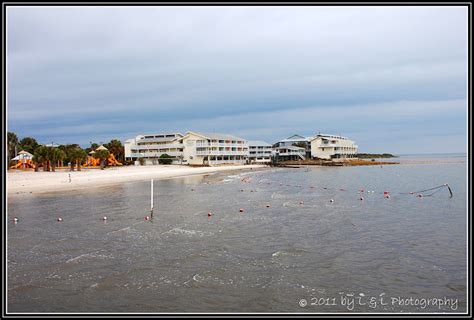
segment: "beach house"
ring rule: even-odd
[[[345,137],[335,135],[323,134],[318,134],[310,141],[311,153],[311,158],[324,159],[335,159],[356,158],[358,151],[358,147],[355,142]]]
[[[251,164],[267,164],[271,163],[272,151],[272,145],[266,142],[262,141],[250,141],[248,142],[249,146],[249,153],[248,162]]]
[[[279,141],[273,145],[273,149],[276,156],[278,160],[303,160],[311,156],[311,147],[310,145],[312,137],[306,137],[299,135],[295,134],[285,139]]]
[[[165,154],[172,159],[172,163],[177,164],[181,163],[183,156],[183,135],[180,133],[161,133],[157,134],[139,135],[134,138],[126,140],[124,144],[125,154],[125,159],[135,161],[143,158],[146,164],[158,164],[158,159]]]
[[[227,134],[213,133],[202,133],[189,131],[182,139],[184,148],[183,155],[183,163],[194,165],[208,165],[231,164],[246,164],[249,154],[249,146],[248,141],[242,138]]]

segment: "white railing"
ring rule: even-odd
[[[131,152],[130,157],[138,157],[136,158],[145,157],[150,158],[159,157],[163,154],[166,154],[172,157],[179,157],[183,155],[183,153],[181,152],[146,152],[142,153],[132,153]]]
[[[209,163],[210,165],[225,164],[231,163],[244,164],[246,163],[246,160],[210,160]]]
[[[185,146],[182,144],[148,144],[146,145],[137,145],[132,148],[133,149],[141,150],[154,149],[161,149],[178,148],[182,148]]]
[[[294,155],[303,155],[304,157],[305,153],[306,152],[295,152],[289,151],[291,152],[281,152],[277,153],[281,156]]]
[[[263,153],[254,153],[250,152],[249,155],[251,157],[269,157],[271,156],[271,152],[265,153],[267,152]]]
[[[248,147],[248,144],[244,143],[239,143],[241,144],[235,143],[221,143],[203,142],[196,142],[196,147]]]
[[[197,149],[196,154],[197,155],[248,155],[248,151],[222,151],[210,150],[206,150],[198,151]]]

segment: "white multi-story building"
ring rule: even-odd
[[[183,135],[179,133],[168,133],[166,134],[161,134],[139,135],[133,139],[126,140],[124,144],[125,154],[125,160],[136,160],[143,158],[147,164],[158,164],[158,159],[164,154],[168,155],[176,165],[177,164],[181,163],[183,156]]]
[[[249,146],[249,155],[248,159],[249,163],[254,164],[254,163],[258,164],[262,164],[262,163],[266,164],[271,163],[272,151],[272,145],[263,141],[250,141],[248,142]]]
[[[208,165],[231,164],[246,164],[249,154],[249,148],[248,141],[242,138],[226,134],[212,133],[206,133],[188,132],[183,138],[184,151],[183,154],[183,162],[192,165]]]
[[[333,135],[323,134],[317,134],[311,141],[311,154],[312,158],[327,159],[333,159],[356,158],[358,151],[358,147],[355,142],[345,137]]]
[[[126,140],[124,144],[125,154],[126,160],[138,160],[141,158],[145,159],[146,164],[158,164],[158,160],[163,154],[167,154],[172,159],[174,164],[206,165],[231,164],[246,164],[249,154],[249,149],[248,142],[244,139],[230,135],[213,133],[208,133],[187,132],[185,136],[179,133],[140,135],[133,139]]]

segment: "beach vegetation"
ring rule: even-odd
[[[49,171],[48,162],[49,164],[49,158],[50,148],[45,146],[39,146],[35,151],[34,155],[33,160],[35,163],[36,167],[38,167],[40,163],[43,167],[43,171]]]
[[[356,155],[358,156],[357,157],[361,159],[381,158],[393,158],[398,157],[394,155],[389,153],[376,154],[366,153],[360,153]]]
[[[96,150],[99,146],[99,144],[91,142],[91,146],[85,149],[86,153],[88,153],[88,154],[92,151]]]
[[[114,156],[118,161],[122,161],[124,160],[125,152],[124,147],[121,142],[121,141],[116,139],[112,139],[110,142],[104,145],[109,151],[110,153],[114,155]]]
[[[49,159],[51,163],[51,168],[54,173],[56,170],[56,166],[64,159],[66,155],[64,151],[58,148],[49,148]]]
[[[37,148],[40,146],[36,140],[37,139],[35,139],[31,137],[24,137],[19,143],[19,149],[25,151],[30,152],[28,153],[34,154]]]
[[[74,170],[75,165],[77,167],[77,171],[81,171],[81,163],[85,161],[87,159],[87,155],[86,151],[85,151],[77,145],[73,148],[68,148],[67,155],[67,157],[70,163],[71,171],[75,171]]]
[[[102,171],[105,167],[105,162],[107,158],[108,158],[110,153],[109,151],[104,149],[105,150],[96,150],[93,156],[97,159],[101,160],[100,161],[100,168]]]
[[[14,158],[16,155],[16,148],[18,147],[19,141],[17,135],[13,132],[8,132],[7,135],[8,153],[8,159]]]
[[[168,155],[165,153],[161,155],[158,160],[159,164],[161,164],[168,165],[172,163],[172,158]]]

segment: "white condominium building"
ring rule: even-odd
[[[317,134],[311,141],[311,154],[312,158],[327,159],[352,158],[356,158],[358,151],[358,147],[355,142],[345,137],[325,134]]]
[[[249,148],[248,141],[242,138],[226,134],[212,133],[206,133],[188,132],[183,138],[184,149],[183,156],[183,162],[192,165],[207,165],[230,164],[246,164],[249,154]]]
[[[143,158],[147,164],[158,164],[158,159],[164,154],[168,155],[175,164],[180,164],[183,156],[183,135],[179,133],[168,133],[166,134],[161,134],[139,135],[133,139],[126,140],[124,144],[125,154],[125,160],[136,160]]]
[[[238,137],[226,134],[187,132],[186,136],[179,133],[140,135],[133,139],[126,140],[124,144],[125,154],[126,160],[134,160],[145,159],[145,164],[158,164],[159,157],[164,154],[168,155],[172,160],[174,164],[207,165],[230,164],[246,164],[249,154],[249,150],[248,141]]]
[[[272,151],[272,145],[263,141],[249,141],[249,156],[248,161],[252,164],[271,163]]]

